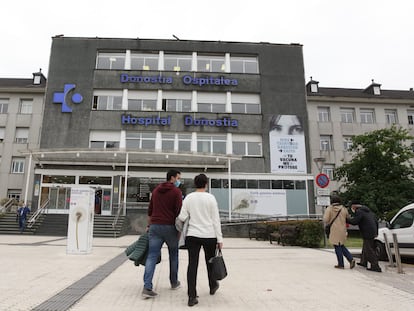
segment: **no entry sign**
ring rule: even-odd
[[[322,173],[321,173],[317,175],[315,179],[316,184],[321,188],[324,188],[328,186],[330,181],[328,176],[326,174]]]

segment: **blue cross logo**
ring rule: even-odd
[[[65,84],[64,87],[64,91],[62,92],[55,92],[53,95],[53,103],[63,104],[62,105],[62,112],[72,112],[72,110],[68,105],[66,101],[67,94],[72,90],[75,89],[76,85],[74,84]],[[71,100],[73,103],[78,104],[82,102],[83,98],[81,94],[77,93],[76,93],[72,95]]]

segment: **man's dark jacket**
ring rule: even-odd
[[[376,216],[369,208],[365,206],[361,206],[356,210],[355,214],[352,218],[347,220],[347,222],[353,225],[358,225],[363,239],[374,239],[378,234],[378,222]]]

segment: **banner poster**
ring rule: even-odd
[[[283,216],[287,215],[286,190],[278,189],[232,189],[232,213],[253,214],[275,216]]]
[[[306,173],[306,157],[305,138],[301,120],[297,115],[273,115],[270,121],[269,141],[270,149],[271,173]]]

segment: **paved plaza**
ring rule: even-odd
[[[337,270],[333,267],[336,262],[332,249],[312,249],[275,245],[265,241],[259,241],[242,238],[229,238],[224,241],[223,252],[229,274],[227,278],[220,282],[220,288],[214,296],[210,296],[204,263],[200,261],[198,281],[199,304],[191,308],[198,310],[352,310],[412,310],[414,302],[414,266],[404,265],[404,274],[398,274],[397,268],[388,267],[386,262],[381,262],[383,273],[370,272],[358,266],[354,269]],[[129,235],[119,238],[94,238],[92,254],[84,255],[66,255],[66,238],[45,236],[0,235],[0,311],[61,310],[81,311],[166,310],[170,311],[187,309],[186,281],[187,251],[180,249],[180,263],[179,278],[183,286],[177,290],[171,290],[168,278],[169,269],[167,248],[163,247],[161,263],[157,265],[154,281],[154,290],[160,294],[156,299],[141,299],[144,267],[137,267],[123,256],[123,252],[138,236]]]

